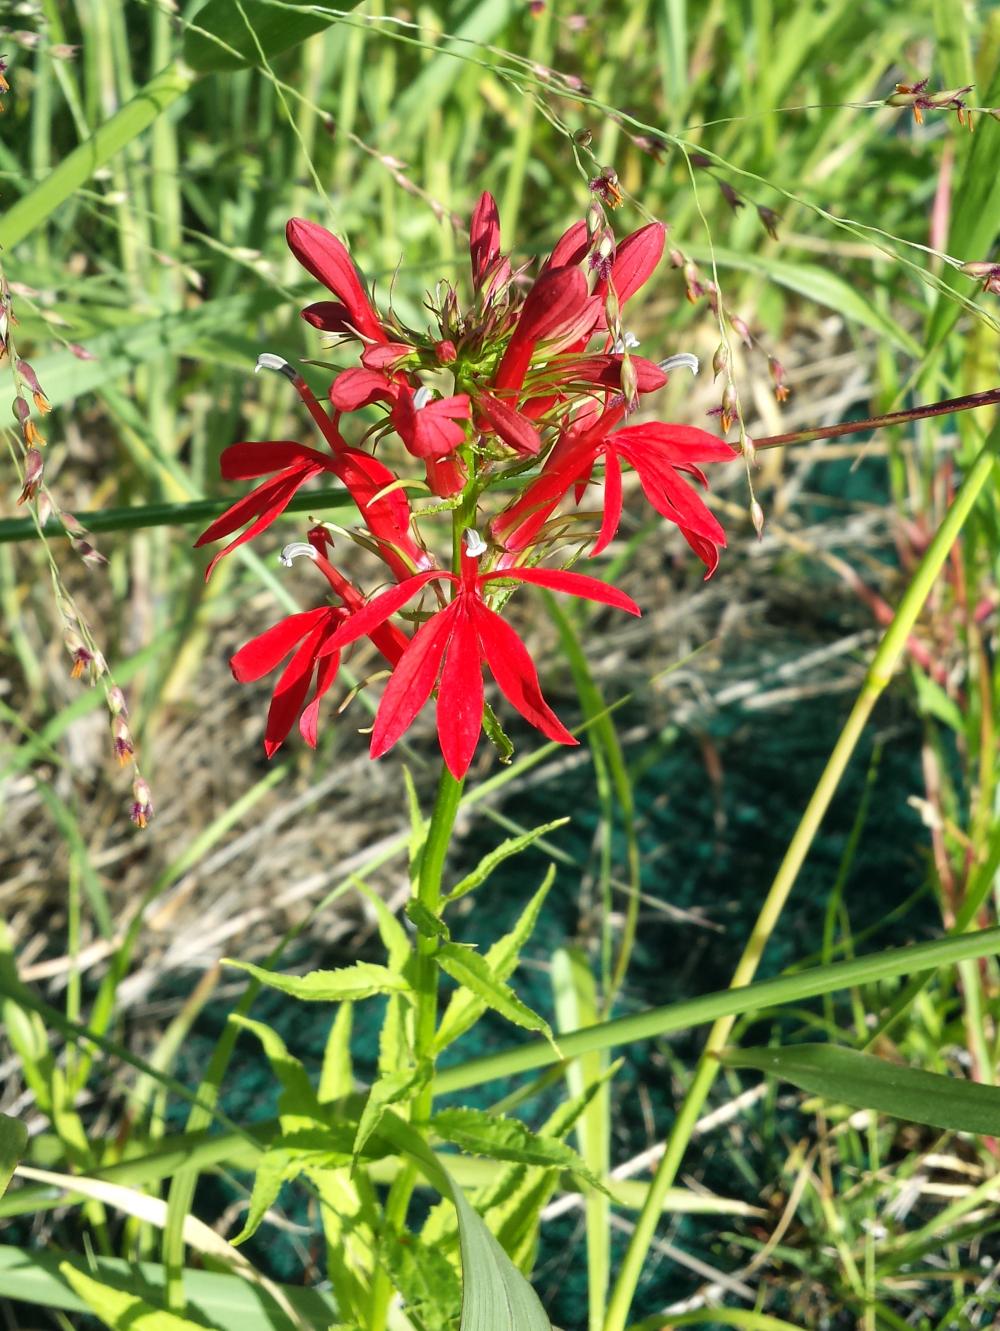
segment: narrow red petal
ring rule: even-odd
[[[371,756],[378,758],[394,745],[411,724],[428,699],[436,681],[444,653],[450,640],[459,601],[455,600],[420,627],[395,668],[384,692],[376,717],[371,740]]]
[[[726,540],[723,528],[695,490],[668,465],[660,465],[639,449],[628,449],[621,452],[635,468],[647,499],[662,516],[698,534],[715,544],[725,546]]]
[[[437,578],[454,578],[450,575],[438,570],[430,570],[415,575],[377,595],[361,609],[354,612],[328,641],[323,644],[318,654],[321,657],[340,650],[362,637],[367,636],[416,595],[418,591],[430,581]]]
[[[547,269],[577,265],[582,261],[590,247],[590,239],[586,222],[581,220],[574,223],[558,240],[544,266]]]
[[[617,456],[613,450],[609,449],[605,451],[604,511],[598,537],[591,551],[591,556],[599,555],[606,548],[617,532],[620,523],[622,510],[622,481],[620,464]]]
[[[454,613],[455,625],[447,649],[437,702],[437,726],[442,755],[451,774],[459,781],[464,777],[472,760],[482,727],[484,694],[478,632],[469,607],[476,603],[473,597],[464,594],[453,603],[457,608]]]
[[[318,737],[318,717],[320,704],[323,697],[333,684],[340,665],[340,654],[335,652],[327,656],[320,658],[315,691],[312,698],[299,718],[299,730],[306,743],[312,748],[316,748]],[[337,622],[333,620],[330,627]]]
[[[307,695],[316,659],[316,650],[323,633],[323,625],[319,624],[298,649],[279,679],[271,700],[265,730],[264,746],[268,758],[272,757],[286,738]]]
[[[619,589],[590,576],[567,571],[538,568],[517,568],[486,574],[480,581],[485,582],[501,578],[508,578],[602,603],[624,610],[636,616],[641,615],[641,610],[632,599]]]
[[[332,333],[349,333],[353,332],[350,314],[346,306],[339,302],[322,301],[314,303],[300,310],[300,317],[308,323],[321,330]]]
[[[328,467],[329,457],[296,441],[286,440],[261,442],[242,442],[231,445],[224,449],[220,457],[220,475],[227,480],[246,480],[288,469],[294,465],[306,466],[311,465],[318,469]]]
[[[655,448],[665,462],[671,463],[690,462],[732,461],[738,455],[731,445],[712,434],[697,427],[653,421],[644,424],[625,427],[615,434],[615,445],[637,443]]]
[[[196,546],[229,532],[260,506],[261,492],[268,488],[269,494],[266,507],[257,519],[237,537],[214,555],[206,570],[205,577],[207,581],[220,559],[267,528],[284,510],[301,485],[312,473],[295,472],[290,479],[277,478],[278,484],[269,482],[231,508],[198,539]],[[228,523],[228,531],[224,532],[214,530],[222,523]],[[251,499],[257,500],[255,504],[246,504]],[[241,516],[233,518],[238,512]]]
[[[329,607],[321,607],[286,617],[239,649],[231,659],[230,666],[234,677],[238,682],[245,683],[255,681],[271,671],[291,651],[292,647],[310,632],[321,618],[329,614]]]
[[[544,700],[535,668],[527,649],[514,630],[496,613],[480,602],[474,602],[473,615],[486,661],[502,693],[516,710],[531,724],[552,740],[571,745],[578,743]]]

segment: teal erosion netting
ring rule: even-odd
[[[701,741],[688,735],[627,755],[645,769],[636,789],[644,852],[651,862],[642,887],[647,895],[685,910],[696,910],[718,927],[711,929],[644,908],[636,953],[617,1014],[666,1003],[725,986],[810,791],[837,736],[849,702],[827,698],[797,704],[785,714],[723,709],[713,716],[709,731],[724,773],[717,788],[706,775]],[[919,732],[914,722],[890,716],[891,703],[882,708],[876,722],[884,743],[875,792],[844,894],[854,933],[871,930],[864,950],[929,937],[940,919],[929,895],[890,924],[884,918],[914,895],[925,881],[925,834],[906,797],[919,788]],[[861,744],[766,955],[761,975],[771,975],[819,948],[825,907],[865,787],[875,730]],[[698,1030],[618,1051],[626,1060],[613,1085],[614,1158],[620,1162],[654,1143],[669,1129],[675,1108],[675,1072],[692,1069],[704,1032]],[[776,1175],[781,1147],[752,1132],[755,1110],[748,1112],[739,1141],[724,1127],[693,1146],[683,1171],[714,1191],[755,1203]],[[586,1326],[586,1269],[582,1214],[575,1211],[547,1225],[534,1278],[556,1326],[575,1331]],[[544,820],[556,806],[574,809],[574,821],[553,840],[585,864],[598,814],[589,766],[510,800],[504,812],[527,826]],[[505,865],[476,899],[476,910],[453,924],[454,937],[486,946],[511,926],[548,865],[545,855],[533,853]],[[516,984],[530,1005],[552,1017],[550,985],[545,963],[556,948],[577,936],[579,895],[574,869],[560,871]],[[290,1237],[266,1224],[247,1248],[249,1257],[276,1279],[299,1282],[322,1262],[319,1222],[304,1193],[286,1186],[281,1202],[292,1219],[311,1228],[314,1238]],[[276,1027],[306,1065],[318,1070],[330,1014],[265,992],[254,1014]],[[237,1052],[224,1102],[226,1113],[245,1121],[275,1116],[273,1079],[249,1038]],[[723,1270],[734,1268],[747,1255],[724,1240],[734,1221],[686,1217],[664,1226],[664,1234],[677,1246]],[[640,1317],[693,1293],[704,1281],[677,1263],[655,1255],[647,1265],[634,1311]],[[226,1009],[207,1013],[177,1072],[194,1085],[225,1020]],[[519,1035],[500,1019],[487,1018],[448,1055],[458,1061],[508,1044]],[[357,1073],[363,1078],[372,1072],[380,1012],[374,1003],[356,1008]],[[470,867],[503,833],[483,817],[461,848],[456,873]],[[197,1206],[206,1217],[216,1216],[237,1196],[224,1179],[203,1180]],[[462,1094],[462,1102],[488,1106],[512,1088],[503,1082]],[[552,1109],[557,1092],[550,1089],[520,1111],[538,1122]],[[340,965],[346,958],[331,954],[321,964]],[[626,1240],[618,1235],[616,1257]]]

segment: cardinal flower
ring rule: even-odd
[[[722,526],[680,474],[688,473],[704,484],[708,482],[696,463],[731,460],[736,454],[729,445],[697,427],[652,422],[614,430],[624,415],[624,404],[616,403],[599,412],[595,408],[581,414],[561,438],[547,460],[542,473],[493,524],[494,534],[510,552],[527,548],[570,490],[576,488],[579,498],[596,462],[603,459],[605,470],[604,514],[591,555],[600,553],[616,534],[622,514],[621,461],[627,461],[637,473],[647,499],[660,514],[677,525],[711,576],[718,564],[718,551],[727,544]]]
[[[345,604],[336,606],[324,606],[288,616],[244,645],[231,659],[231,671],[238,682],[252,682],[271,672],[292,652],[291,659],[281,673],[273,693],[266,724],[264,746],[268,759],[279,749],[299,715],[299,730],[308,745],[315,749],[320,702],[333,683],[339,668],[340,652],[328,648],[337,630],[351,623],[355,613],[365,605],[360,593],[332,567],[317,546],[301,542],[285,547],[281,561],[290,565],[297,556],[312,558]],[[369,636],[390,664],[395,666],[408,646],[408,638],[393,625],[379,624]],[[311,701],[302,709],[315,673],[316,683]]]
[[[320,302],[309,306],[302,311],[302,317],[314,326],[325,331],[359,337],[368,342],[387,343],[389,339],[378,314],[369,298],[358,273],[345,247],[334,235],[318,224],[294,217],[286,225],[286,238],[293,255],[312,276],[330,289],[337,298],[337,302]]]
[[[319,649],[320,656],[335,653],[385,623],[433,579],[453,583],[454,599],[424,622],[413,636],[389,679],[377,713],[371,741],[371,756],[380,757],[397,742],[426,703],[438,681],[437,728],[444,761],[457,780],[463,778],[471,762],[482,727],[484,696],[482,665],[485,661],[505,698],[531,724],[556,743],[578,743],[543,699],[535,667],[523,642],[501,616],[486,603],[485,596],[499,583],[522,582],[596,601],[639,615],[639,609],[625,593],[594,578],[563,570],[516,568],[480,573],[476,554],[486,549],[475,532],[469,532],[459,576],[439,570],[422,572],[383,592],[336,629]]]

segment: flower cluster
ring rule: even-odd
[[[588,546],[591,556],[605,549],[618,530],[623,508],[623,463],[633,470],[651,506],[677,526],[711,575],[725,541],[723,530],[687,478],[706,484],[699,464],[733,458],[731,446],[698,428],[657,422],[627,423],[644,398],[662,388],[674,364],[698,365],[686,355],[657,363],[634,354],[637,341],[622,323],[623,309],[653,273],[663,254],[665,230],[653,222],[617,243],[599,204],[562,236],[532,281],[501,252],[498,211],[491,194],[481,196],[470,227],[473,303],[463,308],[453,287],[441,284],[430,304],[436,323],[426,332],[413,331],[375,305],[341,241],[316,223],[293,218],[286,229],[294,257],[334,296],[301,311],[308,324],[359,351],[357,364],[338,373],[329,387],[329,409],[319,402],[301,374],[278,356],[262,356],[257,367],[279,371],[291,382],[325,442],[323,450],[292,440],[233,444],[221,456],[223,478],[261,482],[210,525],[196,544],[229,539],[209,565],[269,527],[308,480],[326,473],[340,481],[365,526],[354,538],[379,557],[388,586],[369,599],[330,562],[331,530],[322,523],[282,552],[282,561],[308,557],[327,581],[332,600],[319,608],[288,616],[245,645],[231,660],[238,681],[256,680],[285,662],[272,698],[264,740],[269,757],[281,746],[298,717],[301,736],[315,747],[320,702],[335,680],[343,649],[367,638],[390,671],[372,730],[371,753],[377,758],[397,742],[436,690],[437,730],[446,765],[460,779],[470,766],[484,723],[484,664],[509,704],[552,741],[576,743],[545,701],[527,648],[500,612],[518,585],[534,585],[640,614],[632,599],[596,577],[539,564],[562,549],[562,564]],[[362,448],[349,446],[340,430],[345,413],[377,412]],[[451,516],[450,552],[445,562],[428,534],[443,515]],[[602,482],[603,500],[597,517],[579,505]],[[413,478],[386,460],[410,456],[422,471]]]

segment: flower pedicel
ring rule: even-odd
[[[576,743],[544,699],[530,654],[500,613],[512,590],[524,583],[578,596],[638,615],[639,607],[621,591],[595,578],[538,563],[569,539],[597,554],[614,538],[622,513],[622,463],[634,469],[652,506],[680,530],[711,576],[725,542],[724,531],[685,477],[707,483],[698,464],[732,459],[733,448],[700,428],[656,422],[623,424],[644,397],[664,387],[669,369],[694,359],[676,356],[661,365],[632,354],[637,340],[621,324],[622,309],[654,272],[664,250],[665,228],[653,222],[618,243],[599,218],[570,226],[527,289],[501,251],[497,205],[487,192],[477,203],[470,228],[474,303],[463,311],[453,288],[438,286],[435,331],[418,334],[376,308],[341,241],[316,223],[292,218],[286,230],[295,257],[336,298],[309,305],[301,314],[314,328],[360,346],[359,365],[335,376],[325,410],[300,375],[280,357],[262,356],[257,367],[277,370],[289,378],[320,431],[328,452],[290,440],[232,444],[221,456],[225,479],[266,479],[212,523],[196,544],[232,537],[209,566],[271,525],[303,484],[324,472],[338,477],[368,530],[359,540],[379,558],[392,584],[368,599],[326,557],[330,534],[321,526],[283,550],[283,563],[307,556],[328,581],[333,602],[284,618],[235,653],[231,666],[238,681],[257,680],[287,660],[274,691],[265,730],[265,752],[273,756],[298,718],[302,738],[315,747],[320,702],[336,677],[343,648],[369,638],[391,671],[371,731],[371,756],[381,756],[399,739],[437,689],[437,731],[446,766],[457,780],[466,774],[483,729],[485,664],[509,704],[551,741]],[[371,451],[347,446],[340,432],[340,416],[379,404],[385,416],[366,436]],[[452,559],[440,566],[419,527],[449,509],[452,517]],[[392,434],[423,470],[423,480],[401,476],[373,453],[382,439]],[[603,508],[596,532],[590,516],[561,510],[569,496],[578,503],[603,478]],[[405,490],[424,488],[438,501],[415,515]],[[411,634],[393,620],[406,606],[419,622]],[[491,491],[503,501],[490,516],[480,505]]]

